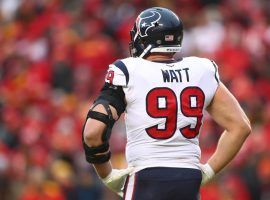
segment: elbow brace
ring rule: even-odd
[[[102,163],[106,162],[110,159],[111,155],[111,153],[109,149],[109,141],[111,134],[112,128],[115,122],[111,110],[109,106],[111,104],[116,110],[118,114],[119,117],[121,114],[125,109],[125,104],[123,98],[119,98],[119,93],[113,92],[116,90],[112,90],[109,86],[110,85],[105,84],[105,86],[103,87],[100,95],[94,103],[93,107],[90,109],[87,115],[87,119],[90,118],[103,122],[106,126],[105,130],[102,134],[102,144],[98,146],[94,147],[90,147],[85,143],[83,138],[83,145],[85,153],[86,159],[89,163]],[[107,115],[99,112],[93,111],[94,106],[99,105],[99,104],[103,105],[107,113]],[[113,88],[118,90],[120,89],[118,88]]]
[[[105,130],[102,134],[102,144],[98,146],[94,147],[90,147],[85,143],[83,138],[83,147],[84,149],[87,162],[92,163],[102,163],[106,162],[110,159],[111,155],[111,153],[109,149],[109,140],[111,133],[112,128],[115,122],[112,115],[111,110],[109,106],[109,103],[103,100],[96,99],[94,106],[89,111],[87,115],[87,119],[90,118],[103,122],[106,126]],[[93,111],[93,108],[99,104],[103,105],[108,115],[99,112]]]

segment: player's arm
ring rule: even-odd
[[[219,125],[225,129],[220,138],[217,146],[216,150],[205,165],[200,165],[203,172],[203,179],[202,184],[208,182],[214,175],[222,170],[236,155],[242,146],[244,142],[248,136],[251,132],[251,128],[250,123],[246,115],[235,98],[224,85],[220,83],[212,101],[207,110],[212,117]]]
[[[106,82],[99,96],[95,101],[88,113],[86,122],[84,127],[83,134],[83,145],[85,152],[86,160],[93,165],[97,173],[104,183],[109,188],[121,196],[122,196],[122,190],[121,190],[126,178],[131,170],[130,168],[126,169],[120,170],[113,169],[110,160],[111,153],[109,147],[109,140],[114,123],[125,109],[124,94],[121,87],[114,86]]]
[[[103,141],[102,137],[104,132],[107,128],[108,126],[109,125],[99,120],[89,117],[86,122],[84,129],[83,135],[84,139],[84,143],[89,147],[96,148],[100,147],[106,143],[107,146],[108,141]],[[92,161],[89,157],[89,163],[92,163],[95,168],[97,173],[99,177],[104,178],[110,174],[112,170],[112,167],[109,159],[110,155],[109,147],[102,151],[98,152],[96,156],[97,156],[95,160],[93,159]],[[94,112],[108,116],[106,111],[102,104],[98,104],[90,111]],[[118,116],[116,111],[114,107],[110,106],[109,107],[111,110],[113,118],[113,120],[117,120]],[[103,160],[98,158],[99,155],[102,159],[109,160],[103,162]],[[107,157],[109,158],[105,158],[105,156]]]

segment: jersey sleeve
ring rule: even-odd
[[[219,83],[220,83],[220,79],[218,71],[218,67],[216,63],[212,60],[206,59],[207,58],[203,58],[200,60],[201,62],[205,67],[205,77],[204,75],[205,81],[206,81],[210,84],[209,87],[218,87]]]
[[[218,72],[218,67],[215,62],[205,58],[200,59],[200,61],[203,66],[203,69],[202,78],[201,76],[199,85],[202,87],[205,94],[205,105],[208,106],[211,102],[218,88],[220,81],[219,75]]]
[[[129,80],[129,73],[126,66],[123,61],[119,60],[118,60],[111,64],[110,63],[108,70],[107,69],[107,74],[105,78],[105,82],[116,86],[120,86],[127,87]]]

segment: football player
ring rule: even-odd
[[[154,7],[141,12],[137,18],[131,33],[130,51],[131,57],[115,61],[109,67],[103,88],[88,113],[83,134],[83,143],[87,162],[93,164],[99,176],[107,187],[126,199],[141,200],[193,200],[198,199],[200,185],[207,183],[231,161],[240,149],[251,130],[249,120],[237,101],[220,80],[217,65],[212,61],[205,58],[191,57],[184,57],[178,60],[174,59],[174,54],[180,51],[183,38],[183,24],[180,18],[168,8]],[[113,125],[124,111],[127,136],[126,157],[128,164],[128,169],[113,169],[110,162],[110,156],[109,139]],[[219,125],[225,129],[220,138],[215,152],[205,164],[200,163],[201,153],[198,140],[205,113],[207,111]]]

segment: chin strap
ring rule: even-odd
[[[148,54],[152,47],[152,45],[148,45],[147,47],[142,53],[139,57],[142,58],[147,54]]]

